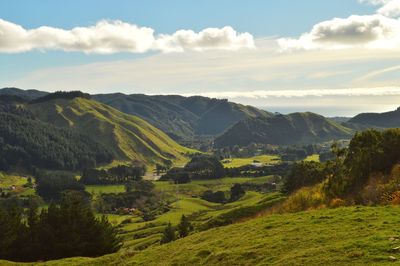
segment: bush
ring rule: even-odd
[[[283,190],[287,193],[291,193],[296,190],[300,188],[313,185],[322,182],[326,177],[324,169],[324,165],[318,162],[310,161],[302,161],[293,165],[285,179],[284,184]]]
[[[207,201],[217,203],[226,203],[227,200],[224,192],[222,191],[218,191],[214,192],[211,190],[206,190],[201,196],[201,198]]]
[[[332,199],[329,204],[330,207],[332,208],[336,208],[346,206],[346,205],[345,201],[339,198],[334,198],[336,199]]]
[[[160,240],[160,244],[163,244],[171,242],[175,240],[176,240],[176,236],[175,229],[171,224],[172,223],[168,223],[168,224],[163,233],[162,239]]]
[[[322,183],[312,187],[305,187],[298,190],[287,198],[287,200],[282,204],[281,209],[285,212],[293,212],[304,211],[309,209],[313,209],[323,207],[325,203],[325,199],[324,195],[322,191]]]

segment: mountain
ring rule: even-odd
[[[134,115],[140,117],[158,128],[162,130],[170,136],[177,140],[184,138],[192,137],[194,133],[193,130],[194,120],[195,122],[198,116],[175,102],[174,97],[164,96],[166,97],[149,96],[140,94],[128,95],[118,93],[116,94],[110,94],[94,95],[93,99],[113,107],[125,113]]]
[[[111,94],[104,94],[92,95],[92,99],[113,107],[118,110],[125,113],[140,117],[165,133],[175,140],[183,143],[193,140],[193,136],[215,136],[222,133],[237,122],[247,118],[256,117],[269,117],[274,115],[272,113],[252,107],[230,102],[226,100],[203,97],[199,96],[185,97],[177,95],[154,95],[134,94],[128,95],[120,93],[115,93]],[[15,88],[5,88],[0,90],[0,95],[13,95],[21,97],[27,100],[34,100],[49,93],[32,90],[23,90]]]
[[[176,140],[181,140],[190,139],[197,135],[217,135],[222,133],[228,128],[240,120],[251,117],[271,117],[271,113],[252,107],[230,102],[223,100],[197,96],[190,97],[186,97],[174,95],[160,95],[152,96],[137,94],[128,95],[120,94],[110,94],[94,95],[93,99],[102,102],[115,108],[123,112],[141,117],[163,131]]]
[[[33,100],[44,96],[49,93],[36,90],[24,90],[12,87],[8,87],[10,88],[4,88],[0,89],[0,95],[10,95],[17,96],[29,101],[29,100]]]
[[[332,120],[338,123],[344,123],[351,119],[351,117],[346,117],[336,116],[334,117],[328,117],[328,119]]]
[[[39,99],[26,105],[26,108],[42,121],[46,122],[59,127],[74,129],[75,131],[89,135],[91,139],[100,143],[106,147],[116,155],[115,160],[138,160],[150,165],[171,161],[179,163],[185,160],[186,153],[191,152],[191,150],[181,146],[161,131],[142,119],[135,116],[123,113],[111,107],[88,98],[89,97],[71,97],[66,93],[59,93],[59,97],[51,97],[44,100]]]
[[[322,116],[308,112],[306,113],[294,113],[287,115],[281,115],[281,114],[266,118],[252,118],[241,121],[236,124],[215,140],[215,147],[221,147],[239,145],[247,145],[251,143],[261,143],[279,145],[306,144],[327,141],[335,139],[349,138],[352,134],[352,130]]]
[[[397,110],[381,113],[362,113],[354,117],[347,121],[347,123],[352,124],[353,124],[365,127],[382,128],[393,128],[400,127],[400,108],[396,109]]]

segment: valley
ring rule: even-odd
[[[121,260],[130,265],[158,265],[162,258],[166,265],[247,265],[260,264],[283,265],[318,265],[321,261],[330,265],[363,265],[367,261],[382,264],[397,260],[396,245],[398,231],[395,227],[398,201],[400,132],[396,129],[385,129],[381,124],[354,118],[344,121],[335,121],[313,113],[276,114],[220,100],[198,97],[130,95],[117,94],[110,97],[112,106],[106,105],[107,95],[91,95],[80,92],[57,92],[52,94],[3,88],[0,92],[0,140],[2,144],[0,166],[0,222],[5,225],[15,218],[26,233],[19,237],[34,237],[36,242],[22,256],[11,251],[21,243],[16,240],[2,243],[10,249],[5,249],[2,264],[13,265],[13,261],[49,265],[75,264],[80,265],[119,264]],[[47,262],[39,262],[42,242],[40,224],[50,223],[44,217],[65,208],[59,215],[68,215],[70,204],[78,204],[76,211],[89,212],[93,223],[103,227],[104,238],[110,239],[90,253],[83,253],[85,249],[76,250],[72,247],[58,251],[58,242],[65,237],[55,228],[53,241],[56,255],[44,258]],[[183,115],[177,120],[164,120],[161,116],[175,117],[167,109]],[[203,139],[209,140],[184,147],[181,143]],[[6,239],[12,239],[14,230],[3,231]],[[158,128],[150,124],[152,119],[159,121]],[[156,111],[160,107],[159,113],[144,115],[149,110]],[[201,123],[219,126],[206,129]],[[81,230],[72,223],[69,230]],[[151,108],[144,112],[140,105]],[[181,127],[185,123],[191,127]]]

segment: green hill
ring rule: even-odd
[[[185,97],[177,95],[154,95],[134,94],[128,95],[120,93],[114,93],[110,94],[104,94],[92,95],[93,99],[113,107],[122,112],[140,117],[151,124],[160,129],[175,140],[184,142],[187,140],[192,140],[195,135],[207,135],[214,136],[222,133],[237,122],[246,118],[259,117],[269,117],[273,115],[272,113],[249,106],[242,105],[224,100],[199,96]],[[0,90],[0,95],[13,95],[22,97],[28,100],[34,100],[44,96],[49,93],[33,90],[23,90],[15,88],[4,88]]]
[[[36,90],[24,90],[16,88],[10,87],[8,88],[4,88],[0,89],[0,95],[11,95],[20,97],[25,99],[26,100],[33,100],[44,96],[49,93]]]
[[[273,115],[271,113],[249,106],[233,103],[228,101],[197,96],[191,97],[186,97],[171,95],[164,96],[160,95],[156,96],[115,94],[104,94],[102,95],[94,95],[93,98],[111,106],[126,113],[135,115],[140,117],[151,123],[165,132],[176,140],[181,140],[190,139],[195,135],[216,135],[221,133],[240,120],[250,117],[268,117]]]
[[[77,132],[68,128],[60,128],[55,126],[32,118],[26,115],[22,111],[16,114],[0,111],[0,170],[30,170],[31,166],[40,168],[58,170],[76,170],[88,167],[94,167],[100,164],[110,163],[113,156],[112,152],[98,142],[95,141],[85,134]],[[11,109],[6,111],[13,111]]]
[[[26,108],[42,121],[50,123],[59,127],[70,128],[89,135],[95,141],[101,143],[114,153],[117,160],[138,160],[150,165],[157,163],[162,163],[170,160],[177,163],[181,163],[186,159],[185,154],[192,151],[179,145],[161,131],[143,120],[137,117],[123,113],[111,107],[93,100],[79,97],[71,99],[65,99],[61,98],[42,101],[38,100],[34,103],[28,104]]]
[[[126,113],[141,117],[153,125],[162,130],[170,136],[177,140],[184,138],[188,138],[192,137],[194,133],[193,130],[194,123],[197,119],[197,115],[176,103],[172,97],[164,97],[150,96],[138,94],[134,95],[128,95],[117,93],[119,94],[112,94],[96,95],[92,97],[96,100],[111,106],[125,113]]]
[[[399,237],[398,223],[400,222],[399,207],[391,207],[350,207],[302,212],[291,214],[282,214],[270,215],[254,219],[241,223],[213,229],[192,235],[168,244],[149,248],[143,251],[125,251],[97,258],[73,258],[47,262],[45,265],[178,265],[324,265],[384,265],[392,263],[393,256],[395,260],[399,258],[395,248],[399,245],[398,241]],[[2,262],[6,265],[15,265],[11,263]]]
[[[366,127],[373,128],[393,128],[400,127],[400,108],[396,109],[397,110],[381,113],[363,113],[356,116],[350,119],[350,120],[346,122],[350,124],[355,124],[355,126],[363,126],[365,129]]]
[[[237,123],[223,134],[215,140],[215,146],[219,147],[239,145],[247,145],[251,143],[259,143],[279,145],[305,144],[328,141],[334,139],[350,138],[352,134],[352,130],[341,125],[320,115],[308,112],[306,113],[295,113],[287,115],[276,115],[272,117],[262,118],[253,118],[244,120]]]

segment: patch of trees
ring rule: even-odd
[[[246,191],[254,191],[262,193],[269,193],[273,192],[277,190],[277,182],[280,182],[278,181],[276,182],[268,182],[259,184],[259,183],[246,182],[241,184],[242,188]],[[279,179],[281,178],[278,175]]]
[[[91,99],[91,98],[90,94],[84,93],[80,91],[67,91],[69,92],[63,91],[56,91],[58,92],[51,93],[39,98],[32,101],[31,103],[40,103],[56,99],[73,99],[78,97],[87,99]]]
[[[394,164],[400,162],[400,129],[389,129],[384,131],[369,130],[356,134],[351,141],[347,149],[337,149],[336,153],[337,157],[335,171],[329,178],[326,183],[324,188],[326,193],[331,197],[339,197],[351,194],[355,195],[368,181],[372,173],[378,173],[386,174],[390,173]]]
[[[205,155],[195,155],[190,162],[186,164],[184,168],[173,168],[168,171],[159,179],[163,181],[169,180],[173,180],[175,183],[180,184],[187,183],[194,179],[216,179],[221,178],[225,176],[225,170],[223,166],[217,157],[213,156]]]
[[[207,201],[217,203],[226,203],[227,201],[225,193],[226,192],[220,191],[213,192],[212,190],[208,190],[202,193],[201,198]]]
[[[189,163],[185,165],[184,170],[190,173],[192,179],[216,179],[224,177],[225,173],[224,168],[219,159],[214,156],[202,155],[198,155],[193,157]]]
[[[81,183],[87,185],[94,185],[117,184],[121,184],[126,183],[130,181],[138,181],[142,179],[146,172],[146,168],[145,165],[136,166],[132,166],[118,165],[120,166],[113,167],[106,170],[104,169],[100,170],[96,169],[87,169],[83,170],[82,176],[79,181]]]
[[[79,183],[74,177],[69,174],[63,173],[50,173],[42,172],[36,175],[36,185],[37,183],[36,190],[37,194],[42,197],[46,201],[59,201],[62,197],[64,192],[69,191],[77,191],[84,195],[89,196],[84,192],[85,188],[83,184]]]
[[[263,154],[279,155],[283,161],[296,161],[305,159],[308,156],[314,154],[319,153],[323,151],[323,145],[319,144],[299,145],[285,146],[281,146],[266,144],[252,143],[246,146],[242,146],[236,145],[232,147],[226,147],[215,150],[214,154],[222,159],[225,158],[237,157],[240,158],[246,158],[256,156]]]
[[[59,128],[43,122],[12,114],[0,112],[0,170],[7,170],[15,167],[24,168],[29,170],[33,167],[56,170],[75,170],[94,167],[99,164],[111,162],[113,154],[103,145],[92,140],[87,136],[78,133],[70,129]]]
[[[225,170],[226,176],[231,177],[257,177],[271,175],[275,175],[284,176],[290,168],[290,164],[286,163],[279,163],[281,164],[269,165],[259,167],[251,165],[247,165],[239,167],[231,168],[225,168]]]
[[[138,181],[131,181],[126,184],[126,192],[122,193],[111,193],[101,194],[97,199],[94,205],[97,210],[102,213],[119,213],[127,211],[129,212],[133,211],[142,214],[143,219],[147,221],[152,220],[158,215],[169,211],[168,203],[163,200],[161,196],[154,191],[154,185],[151,181],[143,180]]]
[[[160,181],[165,181],[170,180],[174,181],[175,184],[183,184],[191,182],[191,174],[183,168],[173,167],[175,168],[172,168],[165,174],[161,176]]]
[[[177,239],[178,238],[183,238],[189,235],[194,229],[188,218],[184,215],[182,215],[181,218],[180,223],[175,227],[170,223],[168,223],[168,224],[164,230],[163,233],[162,237],[160,241],[160,244],[165,244],[173,241]]]
[[[332,145],[332,153],[335,158],[324,163],[308,162],[302,162],[294,164],[285,181],[284,190],[289,193],[299,188],[312,185],[323,182],[323,191],[325,195],[325,199],[330,200],[344,199],[348,202],[353,203],[376,203],[396,201],[396,193],[400,184],[398,178],[390,176],[394,165],[400,162],[400,129],[389,129],[384,131],[369,130],[355,134],[347,148],[342,148],[337,144]]]
[[[32,261],[57,259],[69,257],[82,256],[94,257],[118,251],[121,246],[121,241],[117,235],[117,232],[105,218],[96,218],[89,206],[80,197],[75,194],[70,194],[65,196],[59,205],[52,204],[46,209],[39,211],[35,205],[31,205],[26,212],[21,208],[16,207],[0,208],[0,259],[24,262]]]
[[[218,191],[214,192],[212,190],[208,190],[204,192],[201,196],[201,198],[207,201],[217,203],[221,203],[223,204],[229,202],[233,202],[238,200],[243,196],[245,195],[245,191],[241,184],[234,184],[231,188],[230,190],[229,197],[227,197],[226,193],[222,191]]]
[[[310,161],[303,161],[293,164],[289,172],[285,178],[283,189],[287,193],[291,193],[298,189],[302,187],[309,186],[322,182],[326,177],[326,172],[323,164],[318,162]]]

